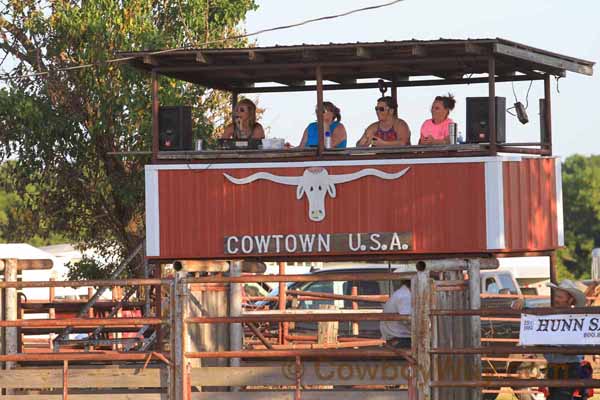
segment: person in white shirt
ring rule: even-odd
[[[411,347],[411,330],[409,321],[380,321],[380,330],[383,338],[388,345],[395,347],[403,347],[401,348]],[[402,286],[393,293],[384,305],[383,310],[384,313],[396,313],[406,315],[410,315],[412,311],[412,304],[410,288],[410,282],[405,282]]]

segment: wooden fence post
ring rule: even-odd
[[[416,382],[417,396],[418,400],[431,400],[431,360],[430,356],[431,346],[431,325],[430,321],[431,301],[431,286],[428,271],[418,271],[412,285],[413,297],[413,314],[412,323],[414,328],[412,330],[412,336],[415,341],[412,346],[414,357],[417,360],[416,371],[412,372],[416,375]]]
[[[171,305],[170,309],[171,313],[171,350],[172,356],[171,381],[171,400],[184,400],[185,393],[187,393],[185,374],[186,372],[185,364],[186,338],[185,322],[187,305],[188,300],[187,297],[188,291],[186,277],[185,279],[186,272],[176,272],[171,289]]]
[[[317,344],[332,344],[337,343],[338,336],[339,322],[337,321],[324,321],[318,323]],[[325,310],[337,310],[337,307],[334,305],[321,304],[318,309]]]
[[[0,289],[0,320],[4,320],[5,318],[4,305],[5,304],[4,300],[4,296],[5,290],[1,288]],[[0,328],[0,355],[4,355],[5,353],[5,328],[1,327]],[[0,370],[4,369],[4,363],[0,363]],[[2,273],[2,279],[5,280],[5,276],[3,272]]]
[[[480,268],[478,263],[468,263],[469,287],[469,305],[472,310],[479,310],[481,307],[481,287]],[[470,347],[481,347],[481,320],[480,316],[472,316],[470,323],[471,324],[469,333],[470,341],[467,342]],[[473,355],[471,362],[471,366],[468,370],[467,379],[471,380],[480,381],[482,373],[481,355]],[[471,392],[471,399],[476,400],[481,400],[482,396],[482,388],[474,388]]]
[[[18,316],[17,292],[17,288],[7,288],[5,292],[5,319],[8,321],[12,321],[17,320]],[[9,327],[5,329],[5,346],[6,354],[16,354],[18,351],[18,328],[14,327]],[[4,274],[6,282],[17,282],[17,266],[18,262],[15,258],[6,260]],[[16,368],[16,362],[12,361],[7,361],[4,367],[8,370]],[[14,389],[7,389],[6,393],[7,395],[14,394]]]
[[[242,284],[231,282],[229,288],[229,316],[234,317],[241,316],[242,312]],[[230,343],[230,351],[238,351],[242,349],[243,341],[243,331],[241,323],[229,323]],[[242,270],[241,263],[237,261],[231,261],[229,275],[232,277],[240,277]],[[240,367],[240,358],[231,358],[229,364],[231,367]]]

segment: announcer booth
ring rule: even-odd
[[[316,161],[203,164],[158,164],[147,166],[146,177],[148,257],[160,259],[222,259],[259,258],[263,260],[308,259],[406,259],[431,255],[452,257],[510,252],[548,252],[563,245],[560,162],[554,157],[527,158],[512,155],[497,156],[360,160],[356,161]]]
[[[497,268],[496,257],[522,255],[551,256],[551,280],[556,280],[554,251],[564,245],[561,162],[552,152],[551,78],[565,76],[568,71],[591,76],[593,63],[501,39],[411,41],[214,49],[184,49],[122,53],[130,65],[151,75],[153,127],[152,162],[146,166],[146,256],[150,262],[158,265],[180,259],[176,265],[191,264],[211,267],[188,272],[208,272],[194,278],[185,275],[183,283],[213,284],[251,282],[247,278],[279,282],[279,310],[268,310],[269,316],[243,313],[233,285],[220,315],[186,319],[187,323],[230,323],[230,352],[212,352],[205,335],[186,343],[199,346],[200,350],[184,352],[184,345],[173,343],[176,368],[183,370],[187,359],[231,356],[233,368],[240,368],[240,357],[295,357],[295,399],[299,399],[302,380],[300,357],[352,357],[359,361],[399,355],[384,349],[359,349],[356,336],[342,348],[326,352],[326,347],[294,348],[288,341],[287,321],[317,322],[317,316],[287,314],[285,279],[304,282],[327,278],[315,276],[284,276],[286,261],[422,261],[411,274],[412,314],[369,315],[372,321],[403,318],[411,320],[412,349],[402,357],[411,370],[428,372],[405,379],[408,391],[378,393],[379,399],[479,398],[482,391],[455,386],[483,387],[480,357],[465,354],[481,354],[481,324],[479,318],[464,317],[465,308],[480,312],[480,268]],[[395,99],[399,87],[486,84],[489,94],[467,109],[466,143],[403,147],[326,149],[323,125],[323,91],[388,88]],[[240,94],[308,91],[316,93],[319,142],[317,148],[197,148],[193,136],[190,107],[160,104],[159,80],[163,76],[230,93],[234,110]],[[540,100],[540,128],[538,141],[507,140],[504,99],[496,96],[496,83],[525,81],[543,85],[544,98]],[[245,364],[246,370],[211,372],[204,364],[191,372],[192,385],[234,385],[233,381],[216,379],[220,376],[259,376],[252,366]],[[267,261],[280,261],[280,277],[239,276],[244,266]],[[458,379],[444,380],[440,373],[444,359],[474,365],[474,375],[464,369]],[[255,326],[253,317],[280,323],[276,337],[279,353]],[[264,350],[240,353],[243,335],[240,322],[248,323]],[[207,286],[200,303],[210,308],[225,297]],[[368,398],[375,395],[366,392],[357,397],[320,392],[309,398]],[[396,272],[369,277],[373,280],[405,280]],[[330,280],[366,280],[351,273],[328,276]],[[319,321],[343,321],[341,314],[321,316]],[[474,352],[443,355],[470,344]],[[358,313],[345,321],[366,321],[366,315]],[[197,397],[238,399],[240,393],[229,393],[227,397]],[[358,304],[357,297],[343,295],[345,299]],[[225,330],[212,336],[227,339]],[[437,310],[435,304],[456,309]],[[507,386],[503,379],[494,387]],[[443,310],[449,317],[436,317]],[[317,380],[316,385],[332,385]],[[205,380],[197,378],[203,370]]]
[[[123,53],[131,66],[151,73],[153,93],[153,162],[146,167],[147,256],[150,260],[201,259],[320,260],[402,259],[529,254],[548,255],[564,245],[560,161],[552,155],[551,78],[565,76],[567,71],[591,75],[594,63],[499,39],[443,40],[429,41],[402,41],[394,42],[184,50]],[[467,122],[467,142],[460,144],[375,148],[324,149],[322,112],[317,112],[320,144],[314,149],[214,150],[193,151],[191,137],[182,138],[180,151],[167,151],[162,142],[164,135],[160,126],[159,74],[230,93],[234,108],[240,93],[315,91],[317,106],[322,108],[323,91],[390,87],[392,97],[397,97],[397,88],[439,85],[487,84],[489,97],[467,112],[476,122]],[[504,104],[496,95],[497,82],[536,81],[544,86],[544,97],[540,102],[540,134],[538,142],[505,141]],[[188,132],[187,122],[180,124],[182,132]]]

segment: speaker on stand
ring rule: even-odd
[[[192,150],[192,128],[191,107],[187,106],[164,106],[159,108],[159,151],[171,151]]]
[[[467,131],[466,138],[468,143],[490,143],[490,133],[489,108],[488,97],[466,97],[467,118]],[[496,139],[497,143],[501,143],[505,142],[506,119],[506,98],[502,97],[496,97],[495,100]]]

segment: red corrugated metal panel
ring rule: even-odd
[[[553,249],[558,247],[557,217],[556,202],[555,158],[529,158],[516,162],[505,162],[503,170],[504,174],[505,230],[507,249],[517,251],[528,251]]]
[[[325,204],[326,216],[323,222],[312,222],[307,217],[307,197],[296,200],[296,187],[261,180],[245,185],[236,185],[224,179],[223,172],[239,178],[248,176],[256,172],[269,172],[280,175],[300,176],[305,168],[240,169],[226,170],[160,170],[159,175],[160,240],[160,258],[217,258],[223,256],[225,236],[306,233],[403,232],[411,232],[413,236],[413,251],[423,253],[482,251],[486,250],[484,168],[482,163],[414,164],[406,175],[395,180],[383,180],[376,177],[365,177],[355,181],[336,185],[337,198],[326,197]],[[326,168],[330,174],[354,173],[366,167],[335,166]],[[406,165],[386,165],[375,168],[388,172],[399,172]]]

